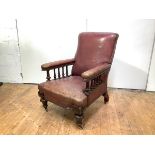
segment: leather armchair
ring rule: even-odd
[[[47,78],[46,76],[47,81],[42,83],[38,85],[38,90],[39,88],[38,94],[43,105],[46,111],[48,106],[47,101],[49,101],[62,107],[71,109],[74,111],[76,122],[79,127],[83,128],[84,110],[90,105],[98,98],[102,95],[104,96],[104,103],[107,103],[109,100],[107,89],[107,82],[108,74],[110,70],[112,62],[117,41],[118,37],[118,34],[114,33],[87,32],[84,32],[79,34],[77,51],[75,55],[75,58],[47,63],[41,66],[42,70],[47,72]],[[51,81],[50,72],[52,69],[53,71],[54,79]],[[69,76],[68,68],[71,64],[72,70]]]

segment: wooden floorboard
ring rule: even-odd
[[[133,90],[121,89],[109,89],[109,93],[110,99],[108,104],[104,104],[104,101],[102,96],[98,99],[86,110],[85,115],[85,126],[83,130],[79,129],[74,122],[74,116],[72,111],[64,109],[53,104],[49,102],[48,107],[49,111],[47,112],[43,109],[42,105],[39,100],[40,100],[37,94],[38,90],[37,85],[27,84],[3,84],[0,88],[0,134],[19,135],[44,135],[57,134],[61,135],[68,134],[70,135],[79,134],[111,135],[148,135],[155,134],[155,92],[149,92]]]

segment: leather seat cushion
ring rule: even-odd
[[[42,93],[44,93],[45,99],[58,105],[66,108],[68,107],[73,108],[81,106],[83,107],[87,106],[87,97],[83,92],[84,87],[85,89],[85,83],[81,77],[79,76],[69,76],[71,77],[62,78],[64,79],[53,80],[42,83],[38,85],[39,91]]]

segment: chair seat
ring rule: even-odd
[[[67,108],[67,107],[71,108],[80,107],[85,107],[87,104],[87,97],[83,92],[84,87],[85,89],[85,83],[81,77],[79,76],[71,76],[69,77],[63,78],[61,79],[48,81],[40,84],[39,85],[38,87],[40,92],[43,93],[44,93],[45,99],[58,105]]]

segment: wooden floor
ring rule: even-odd
[[[109,103],[105,105],[103,101],[103,97],[101,97],[97,100],[86,110],[85,115],[85,128],[82,130],[77,127],[73,120],[74,116],[70,110],[66,110],[55,105],[49,102],[49,107],[48,105],[49,112],[47,112],[43,109],[38,97],[37,92],[38,92],[37,85],[23,84],[5,84],[0,87],[0,134],[37,134],[118,134],[155,134],[155,92],[148,92],[132,90],[116,89],[109,89],[109,93],[110,99]]]

